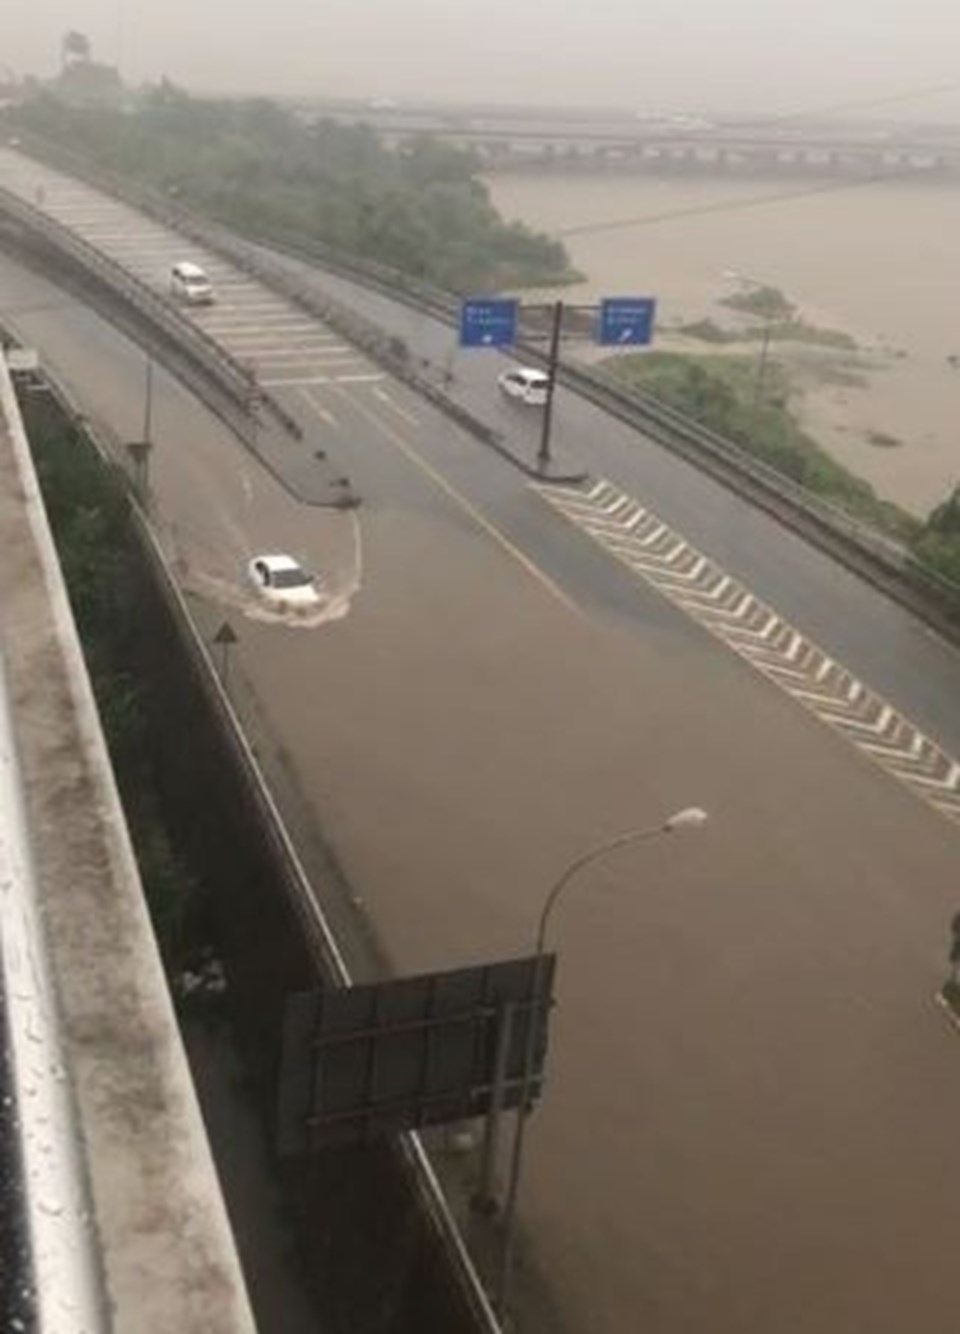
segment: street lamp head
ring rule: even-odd
[[[699,827],[706,823],[709,818],[708,814],[704,809],[697,807],[688,807],[680,810],[666,820],[663,826],[664,832],[672,832],[679,829],[686,829]]]

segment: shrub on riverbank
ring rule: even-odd
[[[915,541],[920,529],[919,522],[896,506],[877,497],[872,487],[833,459],[800,426],[788,408],[790,381],[780,365],[768,363],[761,379],[756,358],[727,355],[690,356],[676,353],[648,352],[610,358],[601,363],[601,369],[613,379],[643,391],[686,414],[818,496],[901,541]]]
[[[811,345],[852,352],[858,348],[855,340],[848,334],[842,331],[813,325],[799,319],[792,319],[747,327],[731,328],[720,325],[710,318],[706,318],[679,325],[676,332],[684,336],[708,343],[725,344],[765,341],[771,346],[789,342]]]
[[[933,510],[914,544],[914,555],[923,564],[934,569],[943,578],[960,588],[960,485],[957,485],[947,500]]]

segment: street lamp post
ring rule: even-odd
[[[496,1304],[501,1317],[506,1313],[515,1256],[517,1203],[523,1158],[523,1149],[536,1049],[543,990],[546,934],[551,914],[567,886],[588,865],[624,846],[703,825],[708,819],[707,812],[697,806],[680,810],[659,825],[626,831],[590,848],[569,864],[546,895],[540,915],[536,939],[530,1011],[527,1025],[520,1093],[504,1210],[504,1235]]]

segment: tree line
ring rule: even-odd
[[[268,99],[196,99],[166,81],[140,95],[127,108],[70,105],[47,89],[15,109],[15,122],[91,159],[95,163],[167,193],[241,231],[267,239],[319,242],[360,258],[373,260],[455,293],[486,292],[527,285],[551,285],[575,278],[564,245],[517,222],[507,222],[499,215],[478,172],[479,163],[473,154],[420,135],[394,148],[387,147],[369,126],[324,120],[311,121]]]

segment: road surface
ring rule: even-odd
[[[696,802],[713,815],[706,830],[629,850],[590,873],[557,913],[551,942],[561,955],[548,1093],[532,1124],[523,1202],[523,1265],[547,1276],[567,1330],[791,1334],[954,1329],[955,1279],[953,1182],[959,1165],[960,1039],[935,1005],[960,862],[957,827],[768,680],[532,492],[522,479],[389,380],[375,400],[327,384],[315,400],[368,501],[357,515],[299,507],[189,397],[158,375],[153,481],[155,514],[209,633],[229,614],[239,635],[232,669],[239,701],[299,820],[320,823],[394,966],[406,972],[465,963],[528,949],[546,889],[585,844]],[[139,355],[94,316],[7,264],[0,285],[22,328],[80,393],[91,415],[129,439],[141,415]],[[242,559],[260,546],[285,547],[324,570],[331,595],[316,626],[278,625],[255,610],[241,582]],[[850,623],[876,597],[838,572]],[[781,533],[775,550],[784,583],[802,557]],[[688,469],[674,481],[678,511],[703,484]],[[708,504],[715,521],[736,502],[720,492]],[[743,529],[728,539],[734,555],[748,545]]]

